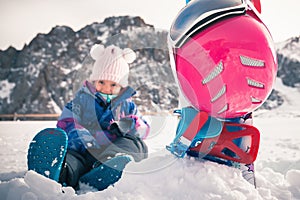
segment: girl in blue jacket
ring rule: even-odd
[[[91,50],[91,56],[95,60],[91,76],[77,92],[73,100],[67,103],[57,123],[57,127],[62,129],[67,133],[68,141],[66,157],[60,175],[59,182],[66,185],[78,188],[79,182],[87,184],[100,190],[104,189],[118,180],[122,174],[122,170],[129,161],[133,160],[137,162],[147,157],[148,152],[146,144],[142,140],[149,134],[149,126],[145,120],[139,115],[136,104],[131,99],[135,92],[128,84],[129,63],[134,62],[136,54],[129,48],[122,49],[112,45],[105,48],[101,45],[94,45]],[[120,168],[116,170],[106,167],[104,170],[101,165],[111,159],[115,159]]]

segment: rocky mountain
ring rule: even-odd
[[[277,45],[278,67],[279,67],[278,72],[278,77],[280,77],[285,85],[293,87],[299,87],[300,85],[300,36],[298,37],[294,37],[287,40],[278,44]]]
[[[89,51],[92,45],[96,43],[100,43],[105,45],[114,44],[124,48],[127,47],[134,49],[137,54],[137,59],[131,67],[131,75],[129,79],[130,85],[139,91],[136,100],[137,104],[142,105],[141,111],[150,112],[166,111],[177,106],[177,91],[169,64],[169,60],[167,48],[167,32],[156,31],[152,25],[148,25],[139,17],[121,16],[123,17],[111,17],[106,19],[101,23],[94,23],[83,28],[75,33],[71,28],[64,26],[59,26],[55,27],[47,34],[39,34],[27,45],[19,51],[12,47],[0,52],[0,114],[23,113],[59,113],[67,101],[69,101],[78,88],[82,81],[88,77],[91,70],[93,60],[89,56]]]
[[[137,90],[135,101],[143,112],[167,112],[171,109],[176,108],[178,103],[177,96],[177,89],[170,66],[167,42],[167,31],[156,30],[153,26],[145,23],[140,17],[122,16],[106,18],[103,22],[90,24],[76,32],[67,26],[56,26],[48,34],[39,34],[27,45],[20,50],[10,47],[5,50],[0,50],[0,114],[27,113],[60,113],[65,103],[71,99],[83,80],[87,78],[91,72],[92,60],[89,55],[89,50],[93,44],[100,43],[106,45],[113,44],[123,47],[131,47],[137,54],[137,60],[132,65],[129,79],[130,85]],[[293,87],[299,86],[300,76],[299,57],[295,56],[295,52],[299,53],[300,44],[298,36],[279,45],[277,50],[279,65],[278,75],[286,85]],[[284,101],[279,92],[275,89],[261,109],[270,109],[280,106]]]
[[[300,36],[298,37],[293,37],[285,41],[276,44],[276,49],[278,64],[278,70],[277,77],[281,79],[283,84],[290,87],[295,88],[300,88]],[[260,109],[271,109],[276,108],[283,104],[285,100],[284,99],[284,95],[275,87],[272,92],[268,99],[262,106]],[[299,109],[298,107],[294,109]]]

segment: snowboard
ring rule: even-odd
[[[261,13],[261,4],[260,0],[251,0],[251,1],[256,9],[257,9],[258,12]]]
[[[250,0],[259,13],[261,13],[261,4],[260,0]],[[186,4],[187,4],[192,0],[186,0]]]
[[[27,158],[28,170],[32,170],[42,175],[58,182],[60,173],[67,149],[67,135],[64,130],[57,128],[46,128],[38,133],[32,140],[29,146]]]

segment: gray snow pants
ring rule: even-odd
[[[145,143],[139,138],[135,136],[130,135],[126,135],[122,137],[118,137],[115,141],[105,148],[101,149],[95,149],[91,148],[83,155],[71,150],[68,150],[66,155],[64,164],[61,172],[59,181],[62,185],[69,186],[73,187],[74,189],[78,189],[78,182],[81,176],[88,172],[93,168],[97,167],[110,158],[114,157],[118,154],[123,153],[132,156],[136,163],[148,157],[148,149]]]

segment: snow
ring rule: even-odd
[[[149,147],[149,158],[139,163],[131,163],[127,165],[120,181],[106,190],[98,192],[85,188],[76,193],[71,187],[65,187],[32,171],[27,171],[26,158],[29,142],[39,130],[49,127],[55,127],[56,121],[32,121],[0,122],[0,153],[1,164],[0,171],[0,194],[5,199],[82,199],[86,200],[95,199],[193,199],[293,199],[300,199],[300,140],[299,129],[300,118],[290,118],[274,116],[265,118],[259,117],[255,119],[255,125],[261,132],[261,143],[256,166],[257,189],[244,180],[239,170],[210,162],[205,162],[191,158],[177,159],[165,150],[165,145],[170,143],[175,132],[177,122],[177,118],[172,116],[159,117],[147,116],[153,128],[149,137],[146,141]]]
[[[284,99],[284,104],[278,108],[273,110],[272,112],[268,112],[261,110],[256,111],[258,112],[254,112],[255,115],[260,116],[266,117],[279,116],[291,118],[298,117],[300,117],[300,100],[299,102],[300,96],[300,88],[295,87],[295,88],[285,86],[280,78],[277,78],[275,82],[274,87],[276,90],[280,92],[280,96]]]
[[[7,102],[10,103],[10,95],[12,91],[15,86],[15,83],[11,83],[7,80],[4,80],[0,81],[0,98],[5,99],[3,98],[8,98]]]
[[[174,116],[146,116],[151,125],[152,129],[150,134],[146,141],[149,147],[149,158],[139,163],[129,163],[126,167],[120,181],[103,191],[96,191],[86,186],[76,192],[71,187],[65,187],[32,171],[27,171],[26,159],[28,146],[30,141],[38,131],[48,127],[55,127],[56,121],[32,121],[0,122],[0,157],[1,161],[0,170],[0,189],[1,199],[14,200],[40,200],[49,199],[64,200],[75,199],[83,200],[106,199],[135,199],[139,200],[158,199],[207,199],[238,200],[242,199],[283,200],[289,200],[300,199],[300,116],[299,93],[296,89],[284,87],[278,79],[274,87],[285,95],[285,102],[283,106],[275,110],[262,112],[254,118],[254,125],[261,131],[261,142],[258,156],[255,164],[257,183],[256,189],[243,178],[239,170],[211,162],[206,162],[187,157],[179,159],[170,154],[165,148],[172,140],[175,133],[178,119]]]

